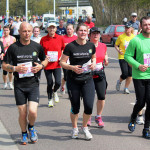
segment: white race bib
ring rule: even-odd
[[[91,60],[88,61],[88,62],[82,65],[83,74],[84,73],[88,73],[92,71],[90,70],[89,67],[91,64]]]
[[[144,61],[144,65],[148,65],[150,68],[150,53],[146,53],[148,54],[143,54]]]
[[[19,78],[22,78],[34,76],[34,73],[31,72],[32,64],[32,62],[24,62],[26,63],[20,63],[16,65],[18,66],[19,65],[23,65],[21,64],[26,65],[24,66],[28,68],[28,69],[26,73],[25,74],[19,73]]]
[[[103,69],[103,67],[102,62],[98,63],[97,63],[94,71],[99,71]]]
[[[50,62],[54,62],[58,61],[58,52],[56,51],[49,51],[47,52],[48,58],[49,63]]]

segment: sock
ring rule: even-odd
[[[144,116],[142,114],[140,115],[137,116],[139,117]]]
[[[33,127],[35,125],[32,125],[28,124],[28,129]]]
[[[22,135],[27,133],[27,131],[23,132],[22,131]]]
[[[101,117],[101,115],[96,115],[96,118]]]

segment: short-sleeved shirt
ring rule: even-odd
[[[96,26],[95,25],[93,22],[88,23],[87,21],[83,24],[86,24],[91,30],[91,28]]]
[[[20,22],[15,22],[13,23],[14,29],[13,35],[19,35],[19,31],[18,31],[22,22],[18,21]]]
[[[4,62],[7,64],[8,64],[12,63],[14,67],[15,66],[16,66],[23,63],[25,64],[29,63],[33,66],[35,65],[34,62],[38,62],[38,58],[39,59],[42,61],[46,60],[45,59],[45,54],[42,46],[39,44],[33,41],[29,42],[31,43],[27,45],[23,45],[18,41],[17,41],[9,47],[4,58]],[[18,72],[14,72],[15,80],[14,78],[14,83],[15,87],[32,87],[36,85],[38,85],[38,81],[37,74],[34,74],[33,76],[21,78],[20,79],[19,74]]]
[[[48,33],[47,36],[42,37],[41,42],[40,40],[40,44],[43,46],[44,50],[46,56],[47,55],[50,53],[56,54],[54,53],[56,53],[58,58],[57,61],[51,62],[49,62],[47,66],[43,69],[47,70],[59,68],[61,68],[61,66],[59,64],[59,60],[65,47],[64,40],[62,36],[55,34],[54,37],[50,37]]]
[[[95,45],[92,43],[88,41],[87,42],[87,43],[83,45],[79,45],[76,41],[74,41],[72,42],[67,45],[66,46],[63,53],[64,55],[69,56],[70,65],[79,65],[81,66],[86,63],[90,60],[91,60],[93,54],[95,54]],[[68,72],[68,76],[71,72],[71,71],[70,69]],[[80,76],[79,74],[78,76]]]
[[[65,27],[61,28],[58,26],[57,25],[57,29],[56,34],[60,35],[64,35],[68,33],[66,33],[66,28]]]
[[[124,59],[124,55],[127,48],[131,39],[135,37],[135,36],[136,35],[132,34],[129,36],[126,35],[126,33],[122,33],[124,34],[120,35],[116,41],[115,45],[119,46],[119,50],[120,48],[123,53],[123,54],[122,56],[119,52],[118,55],[118,59]]]

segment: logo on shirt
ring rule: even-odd
[[[37,52],[33,52],[33,54],[31,55],[36,56],[37,54]]]
[[[92,49],[89,49],[89,53],[92,53]]]

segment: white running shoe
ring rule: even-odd
[[[59,98],[57,94],[57,92],[54,92],[53,94],[53,98],[56,103],[58,103],[59,102]]]
[[[14,88],[14,87],[12,83],[9,83],[9,87],[12,91]]]
[[[87,140],[91,140],[93,137],[91,133],[89,131],[88,127],[81,127],[83,133],[84,133],[86,141]]]
[[[119,91],[120,91],[121,82],[118,80],[117,79],[116,90]]]
[[[78,138],[78,134],[79,132],[78,128],[73,128],[71,132],[72,139],[77,139]]]
[[[128,88],[124,88],[124,94],[130,94],[130,92]]]
[[[48,102],[48,107],[53,107],[54,105],[53,99],[49,99]]]
[[[4,83],[3,88],[3,89],[7,89],[7,83]]]
[[[143,115],[141,116],[137,116],[136,123],[139,125],[143,125],[144,123],[144,119]]]

